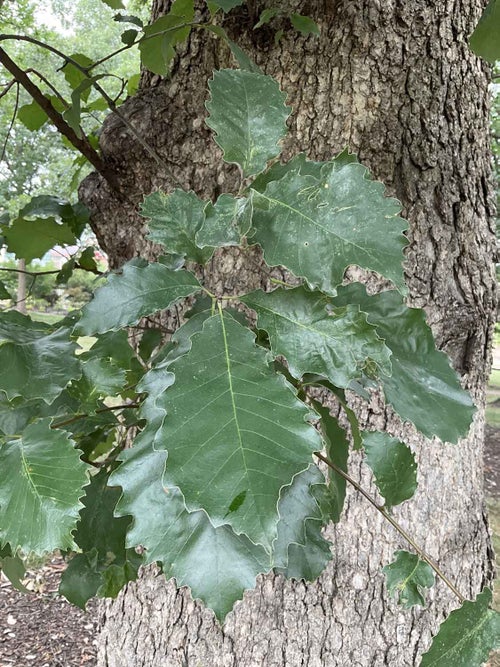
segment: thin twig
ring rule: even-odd
[[[17,114],[19,106],[19,98],[20,96],[19,83],[17,83],[15,104],[12,116],[5,138],[2,148],[2,151],[0,155],[0,162],[4,161],[6,153],[8,143],[10,136]]]
[[[66,108],[69,108],[69,104],[64,98],[54,85],[42,74],[33,68],[28,68],[30,69],[25,70],[26,74],[32,73],[36,76],[47,85]]]
[[[0,99],[7,94],[12,86],[18,82],[15,78],[10,81],[6,83],[1,85],[4,89],[0,94]]]
[[[421,560],[427,563],[434,571],[439,578],[443,581],[459,600],[462,605],[465,599],[453,584],[430,557],[388,512],[383,506],[380,506],[372,496],[351,477],[329,459],[319,452],[313,454],[331,468],[348,482],[371,503],[374,508],[380,513],[413,548]]]
[[[72,417],[58,423],[51,425],[51,429],[56,429],[73,423],[81,419],[91,416],[91,415],[84,413],[80,413],[72,416]],[[139,407],[141,404],[131,403],[129,404],[124,404],[116,406],[108,406],[96,410],[95,413],[99,414],[115,410],[135,408]]]

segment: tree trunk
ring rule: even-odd
[[[454,447],[424,440],[375,403],[360,409],[370,425],[401,436],[415,449],[419,466],[419,490],[414,499],[394,512],[398,519],[441,566],[466,597],[473,597],[491,578],[491,553],[483,503],[482,455],[484,387],[488,369],[494,306],[492,198],[489,154],[487,72],[466,44],[483,6],[481,0],[444,0],[440,3],[357,0],[290,2],[279,5],[313,17],[321,27],[321,38],[305,37],[291,30],[285,18],[277,22],[286,32],[277,45],[271,27],[251,31],[264,4],[249,2],[226,17],[224,26],[266,72],[278,78],[294,110],[284,150],[287,157],[303,150],[313,159],[328,159],[348,145],[402,203],[410,224],[407,276],[412,305],[425,307],[439,345],[449,353],[480,408],[469,437]],[[327,530],[333,541],[333,561],[316,583],[290,582],[278,576],[261,577],[255,591],[249,591],[221,629],[210,612],[188,594],[149,572],[103,609],[98,665],[112,667],[164,667],[344,666],[369,667],[415,665],[447,611],[458,603],[439,581],[429,595],[430,608],[404,611],[388,598],[380,568],[390,562],[394,549],[407,548],[367,503],[350,491],[341,523]],[[232,64],[226,47],[214,38],[197,32],[177,59],[170,81],[144,73],[141,91],[121,108],[163,161],[154,161],[126,131],[119,118],[111,116],[100,139],[104,157],[114,167],[122,183],[122,194],[113,193],[97,174],[82,185],[81,195],[91,209],[94,228],[114,267],[136,254],[153,255],[155,250],[144,239],[144,223],[135,210],[143,195],[159,187],[167,190],[179,184],[209,196],[234,189],[238,176],[236,169],[223,164],[203,120],[208,77],[213,69]],[[266,277],[234,251],[221,252],[208,279],[227,291],[266,282]],[[351,473],[369,487],[370,479],[356,453],[350,460]],[[155,1],[153,16],[164,14],[170,2]]]

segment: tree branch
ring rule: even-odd
[[[413,548],[421,560],[427,563],[459,600],[462,605],[465,601],[465,599],[454,585],[427,554],[389,513],[385,507],[379,505],[373,497],[351,477],[329,459],[319,452],[313,454],[348,482],[371,503],[374,508],[380,513]]]
[[[0,49],[0,63],[9,71],[45,112],[61,134],[65,136],[79,152],[83,154],[95,168],[110,184],[114,189],[118,189],[117,181],[114,172],[108,168],[102,159],[90,144],[86,137],[79,138],[75,132],[68,124],[61,115],[54,107],[51,102],[31,80],[28,76],[9,56],[1,47]]]

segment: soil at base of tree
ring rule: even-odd
[[[26,584],[33,592],[26,594],[16,591],[3,577],[0,582],[0,667],[94,667],[96,663],[96,636],[98,631],[95,612],[95,602],[89,602],[86,613],[70,604],[56,592],[63,565],[61,558],[55,557],[42,567],[28,572]],[[485,484],[486,496],[500,500],[500,429],[487,425],[485,455]],[[496,660],[489,663],[492,667],[500,664]]]

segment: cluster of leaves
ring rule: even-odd
[[[349,447],[362,448],[387,509],[412,497],[417,485],[416,461],[409,447],[385,433],[362,431],[346,402],[346,389],[369,399],[371,390],[381,390],[394,410],[426,435],[454,443],[467,432],[475,409],[444,354],[437,350],[422,311],[405,307],[402,263],[406,224],[399,216],[399,206],[347,151],[327,162],[311,162],[302,154],[285,164],[268,163],[278,157],[289,111],[277,82],[253,70],[218,70],[210,81],[209,122],[226,161],[237,163],[245,180],[238,195],[222,194],[215,202],[203,201],[192,192],[154,193],[145,199],[143,213],[149,220],[149,238],[165,247],[165,255],[155,262],[133,259],[98,290],[90,305],[50,327],[13,312],[0,313],[0,507],[0,543],[3,568],[19,585],[23,554],[62,550],[75,553],[62,579],[61,592],[81,607],[95,594],[113,596],[136,575],[139,564],[157,562],[167,576],[188,587],[222,620],[259,574],[273,570],[293,579],[314,580],[332,557],[321,527],[342,517]],[[184,263],[206,263],[220,247],[237,246],[244,252],[258,243],[268,267],[283,266],[299,283],[237,295],[212,295]],[[472,631],[467,635],[469,664],[478,664],[498,642],[499,616],[487,608],[491,592],[487,590],[447,619],[422,664],[445,665],[463,638],[456,636],[464,615]],[[433,585],[433,572],[420,554],[399,551],[386,570],[389,589],[405,607],[424,603],[423,590]],[[194,303],[184,322],[164,345],[160,328],[142,328],[144,320],[190,296]],[[362,284],[342,285],[345,269],[352,264],[376,272],[393,282],[394,289],[370,296]],[[337,396],[349,420],[350,432],[320,403],[307,397],[307,386],[321,387]],[[331,469],[327,479],[314,461],[313,453],[324,451]],[[143,332],[137,350],[128,343],[127,328]],[[131,448],[123,449],[130,428],[139,429]]]

